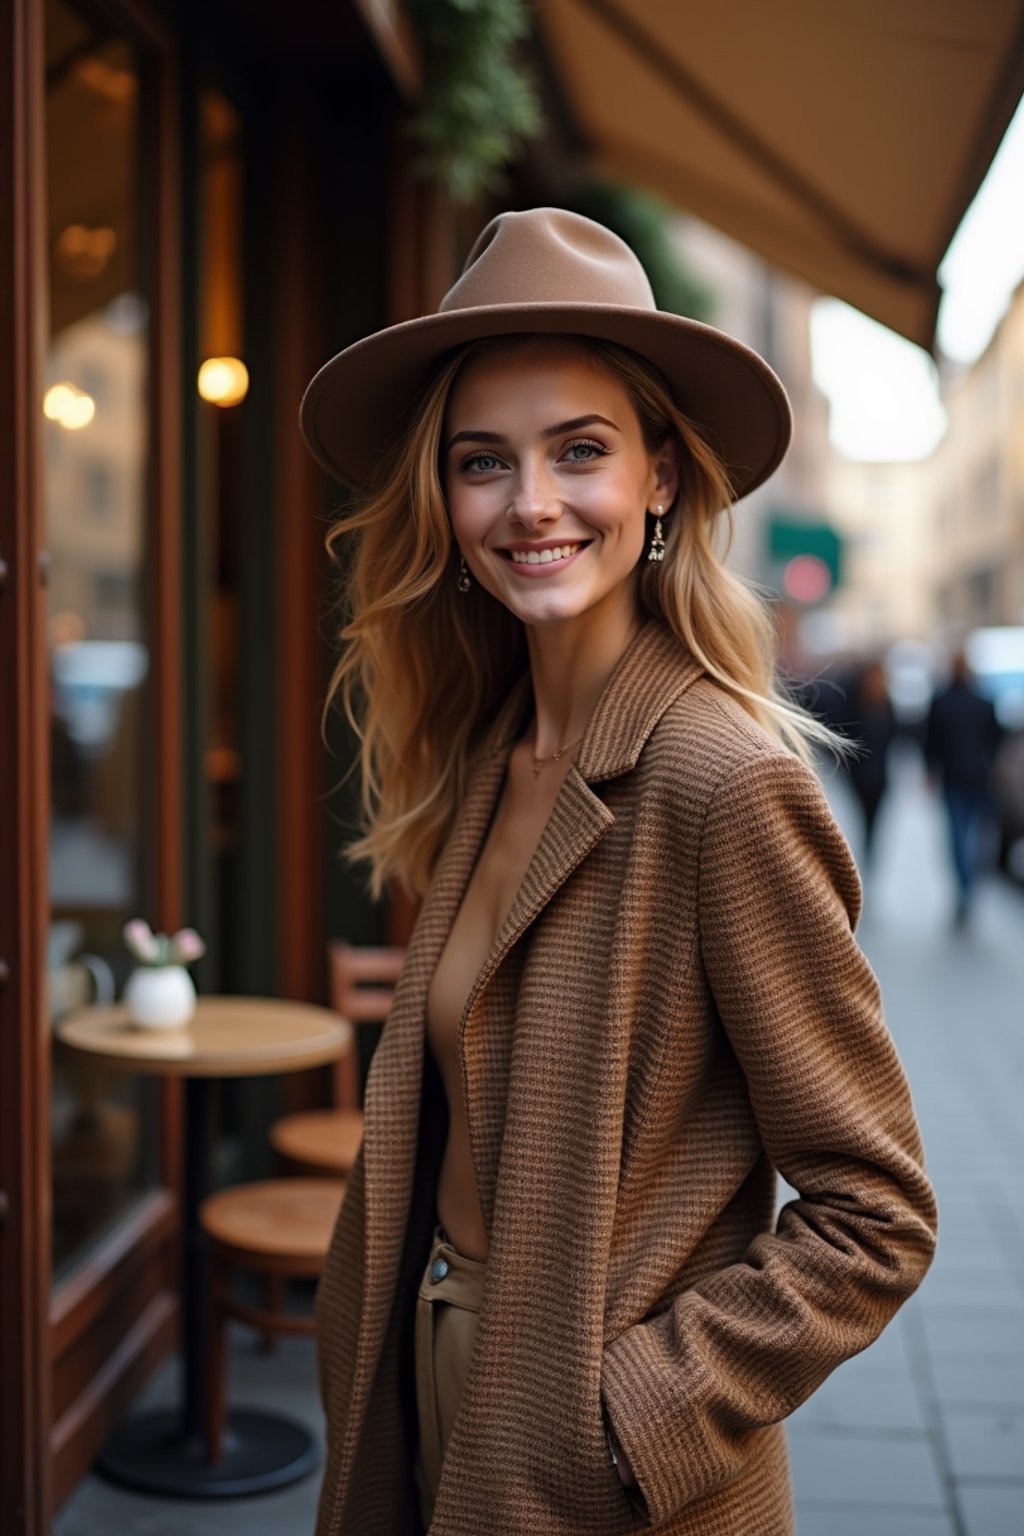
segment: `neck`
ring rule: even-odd
[[[531,727],[533,756],[545,758],[583,735],[594,708],[619,659],[641,627],[643,622],[632,586],[627,584],[579,617],[560,623],[526,627],[535,711]]]

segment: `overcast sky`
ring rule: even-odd
[[[927,456],[943,433],[945,418],[937,393],[935,366],[924,352],[840,301],[824,298],[816,303],[812,318],[812,343],[815,377],[832,401],[832,438],[839,450],[861,459],[912,459]],[[940,268],[939,277],[945,292],[939,316],[938,337],[941,350],[950,358],[970,363],[982,353],[1024,272],[1024,102],[1013,119],[999,151]]]

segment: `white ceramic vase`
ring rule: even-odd
[[[139,1027],[151,1029],[170,1029],[184,1027],[191,1019],[195,1011],[196,995],[194,984],[188,971],[181,965],[140,966],[131,973],[124,988],[123,999],[132,1022]]]

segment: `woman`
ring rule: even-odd
[[[375,892],[394,877],[426,898],[367,1084],[364,1135],[316,1301],[328,1451],[317,1535],[600,1536],[652,1528],[669,1536],[789,1536],[792,1520],[783,1420],[841,1360],[867,1346],[921,1279],[934,1249],[935,1210],[906,1083],[883,1021],[876,982],[851,933],[861,902],[857,874],[805,757],[829,733],[774,692],[769,620],[714,550],[722,509],[774,470],[789,440],[789,408],[778,380],[758,357],[717,331],[658,311],[637,258],[606,229],[562,210],[500,215],[482,233],[438,312],[350,346],[315,376],[302,403],[302,431],[324,467],[361,489],[358,506],[328,536],[350,555],[344,652],[333,680],[361,737],[367,828],[353,853],[369,860]],[[799,1193],[773,1223],[776,1168]]]

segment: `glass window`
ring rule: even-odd
[[[146,750],[153,677],[147,579],[150,337],[150,292],[143,254],[150,245],[150,209],[140,145],[145,74],[135,45],[115,32],[99,10],[46,0],[47,182],[50,317],[44,397],[52,766],[48,980],[50,1020],[82,1002],[114,1000],[131,965],[119,937],[128,917],[152,914],[152,827]],[[137,1198],[157,1181],[158,1102],[155,1083],[109,1069],[53,1044],[53,1250],[55,1275],[66,1272]]]
[[[89,517],[96,522],[104,522],[111,511],[114,497],[115,479],[111,465],[103,460],[83,466],[83,495],[84,509]]]

